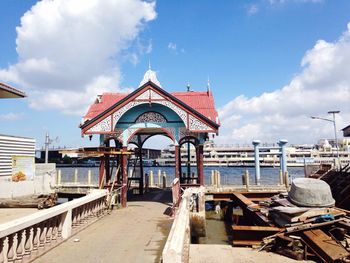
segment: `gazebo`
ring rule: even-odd
[[[186,92],[168,92],[162,88],[154,71],[149,69],[145,74],[138,88],[129,94],[119,93],[106,93],[99,95],[93,104],[89,108],[80,125],[82,136],[91,136],[96,134],[100,136],[100,146],[109,147],[113,141],[116,147],[126,152],[129,144],[137,145],[137,152],[139,157],[140,171],[139,177],[129,177],[129,180],[139,181],[139,190],[142,195],[144,183],[141,150],[146,140],[155,135],[164,135],[171,139],[175,148],[175,177],[179,179],[182,187],[204,185],[203,158],[203,145],[210,133],[217,134],[220,125],[217,112],[215,108],[214,99],[208,82],[207,91],[192,91],[188,88]],[[181,147],[186,143],[189,150],[190,143],[194,146],[196,151],[197,174],[182,173],[181,162]],[[122,187],[122,205],[126,206],[126,194],[128,182],[127,166],[128,160],[127,155],[121,155],[118,161],[121,165],[120,183]],[[105,161],[101,162],[100,171],[104,168],[106,183],[111,179],[108,156]]]

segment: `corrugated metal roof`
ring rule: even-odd
[[[219,124],[218,118],[218,114],[215,107],[214,99],[211,92],[203,92],[192,91],[188,92],[177,92],[169,93],[203,115],[213,121]],[[123,93],[103,93],[90,107],[84,118],[85,120],[89,120],[95,117],[99,114],[106,110],[129,94]]]
[[[26,95],[25,93],[10,86],[6,84],[0,82],[0,98],[21,98],[26,97]]]

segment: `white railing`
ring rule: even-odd
[[[106,203],[107,191],[103,190],[95,190],[85,196],[63,204],[44,210],[35,213],[0,225],[0,263],[15,262],[19,261],[24,262],[32,260],[49,249],[57,245],[75,233],[98,219],[105,214],[106,208]]]
[[[162,254],[163,262],[167,263],[188,262],[189,253],[190,235],[190,194],[191,196],[190,189],[186,189],[183,195],[178,209],[169,234]]]

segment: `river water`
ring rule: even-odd
[[[218,170],[221,175],[221,184],[230,185],[238,185],[242,184],[242,176],[247,169],[250,175],[250,183],[253,184],[255,176],[255,167],[204,167],[204,173],[206,185],[210,183],[211,170]],[[92,176],[92,182],[97,184],[98,180],[98,167],[83,167],[75,168],[67,167],[58,168],[61,172],[62,176],[61,177],[62,182],[72,182],[75,169],[77,169],[78,173],[78,182],[87,182],[87,178],[88,170],[91,170]],[[260,167],[261,175],[261,184],[266,185],[273,185],[279,183],[279,167]],[[157,179],[158,171],[161,170],[162,174],[165,172],[167,176],[167,185],[171,185],[170,184],[174,178],[174,167],[144,167],[144,172],[149,174],[152,170],[154,174],[154,179],[157,183]],[[303,167],[289,167],[288,170],[291,180],[300,177],[304,177],[304,171]],[[185,172],[187,171],[187,167],[183,167],[181,171]],[[196,168],[192,167],[191,172],[196,172]],[[113,175],[114,176],[115,169],[114,167]]]

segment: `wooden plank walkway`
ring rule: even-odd
[[[168,206],[171,195],[169,191],[155,190],[148,194],[142,199],[128,202],[128,207],[124,209],[114,210],[108,215],[103,218],[36,260],[33,262],[40,263],[77,262],[91,263],[100,262],[159,262],[164,245],[172,224],[172,219],[163,214]],[[79,239],[79,242],[74,242],[75,239]]]

